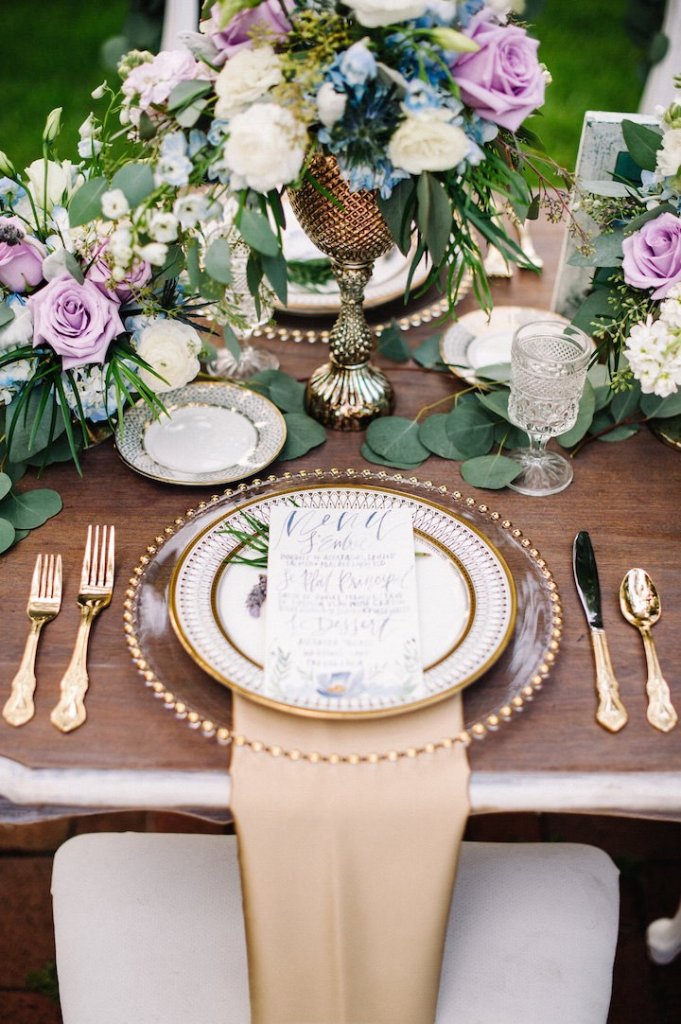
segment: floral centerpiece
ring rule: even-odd
[[[666,397],[681,390],[681,91],[668,108],[659,110],[659,129],[626,120],[622,123],[627,158],[618,174],[623,195],[612,198],[581,194],[578,202],[596,222],[596,233],[582,246],[576,262],[595,267],[592,287],[574,321],[591,332],[609,361],[615,391],[640,385],[641,393]],[[681,90],[681,75],[675,79],[676,87]]]
[[[1,463],[16,463],[30,459],[42,463],[71,456],[75,460],[104,420],[111,426],[127,404],[142,398],[156,415],[163,407],[161,394],[186,383],[197,375],[203,342],[196,326],[208,307],[214,313],[224,305],[225,285],[200,285],[197,220],[206,234],[212,223],[219,239],[224,229],[224,210],[202,195],[164,205],[149,165],[136,160],[134,150],[117,155],[103,125],[90,116],[81,127],[78,162],[55,159],[53,150],[59,129],[60,109],[49,115],[43,137],[43,156],[19,172],[4,153],[0,155],[0,301],[0,413],[4,419]],[[189,257],[195,262],[193,281],[178,283]]]
[[[526,118],[542,105],[548,76],[537,55],[538,43],[508,17],[512,5],[504,0],[389,0],[221,0],[208,5],[200,33],[185,38],[195,57],[182,53],[131,53],[123,60],[123,119],[133,135],[151,141],[150,157],[157,177],[179,190],[211,180],[238,196],[237,225],[252,248],[251,281],[264,274],[285,302],[286,267],[281,252],[282,211],[279,197],[284,187],[297,188],[309,175],[310,158],[316,151],[334,156],[351,191],[377,190],[381,209],[399,246],[407,253],[415,229],[420,240],[414,261],[430,253],[433,279],[447,267],[452,299],[465,270],[473,270],[480,301],[490,303],[480,251],[480,238],[494,244],[511,260],[527,262],[520,249],[500,226],[496,215],[508,199],[523,220],[537,204],[520,170],[526,164],[521,143],[535,144],[535,137],[521,128]]]

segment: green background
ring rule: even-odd
[[[94,104],[89,93],[108,75],[113,84],[117,76],[101,64],[101,48],[109,39],[109,52],[116,49],[115,38],[127,31],[138,45],[143,45],[150,28],[137,16],[131,28],[129,0],[89,0],[51,0],[38,5],[21,0],[3,5],[2,24],[6,42],[0,67],[0,145],[19,169],[40,156],[40,138],[46,114],[54,107],[63,106],[65,128],[60,138],[58,150],[60,157],[76,159],[77,128]],[[595,109],[631,112],[637,110],[642,84],[640,69],[642,50],[635,44],[625,26],[631,23],[632,11],[646,12],[656,1],[605,0],[532,0],[526,15],[541,43],[539,53],[554,78],[542,114],[531,121],[553,159],[572,170],[574,166],[584,110]]]

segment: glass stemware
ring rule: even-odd
[[[553,321],[535,321],[519,327],[514,336],[511,357],[511,387],[508,410],[510,420],[529,435],[530,447],[515,450],[508,456],[520,464],[522,471],[508,486],[520,493],[532,496],[543,496],[563,491],[573,479],[572,464],[561,455],[545,448],[549,439],[565,432],[574,425],[593,347],[591,339],[578,328]]]

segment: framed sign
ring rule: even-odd
[[[652,115],[591,111],[587,111],[585,115],[576,166],[576,176],[577,193],[584,192],[611,197],[628,195],[628,186],[615,180],[618,159],[626,150],[622,130],[622,120],[630,120],[653,128],[658,127],[658,122]],[[574,236],[566,230],[557,271],[551,308],[571,320],[589,290],[594,268],[571,265],[570,261],[577,251]],[[576,198],[573,202],[573,215],[578,224],[588,233],[596,227],[590,216],[580,209]]]

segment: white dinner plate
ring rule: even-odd
[[[513,306],[496,306],[489,315],[484,310],[475,310],[462,316],[445,331],[440,340],[440,354],[442,360],[452,372],[473,386],[484,387],[489,384],[489,378],[478,376],[479,371],[493,367],[493,379],[504,379],[504,375],[500,368],[510,363],[512,342],[515,331],[526,323],[538,320],[553,320],[567,324],[569,320],[557,313],[534,308]]]
[[[516,612],[515,590],[511,574],[501,555],[480,532],[448,510],[403,493],[357,485],[317,485],[259,498],[240,506],[207,527],[179,557],[170,585],[169,602],[171,622],[178,638],[195,661],[217,680],[259,702],[301,714],[320,717],[390,715],[442,699],[475,681],[495,662],[510,639]],[[285,503],[305,507],[362,510],[406,508],[411,512],[415,538],[421,660],[424,670],[421,685],[411,692],[372,693],[370,684],[360,693],[333,695],[317,691],[313,682],[284,698],[267,690],[264,669],[266,599],[257,618],[248,612],[247,598],[264,571],[231,562],[241,542],[224,527],[252,532],[245,514],[267,524],[271,509]]]
[[[227,382],[195,382],[161,396],[167,413],[154,418],[148,406],[142,402],[127,410],[115,434],[117,448],[123,460],[138,473],[159,481],[189,486],[223,484],[242,479],[264,468],[276,459],[286,440],[286,426],[282,414],[269,400],[251,390]]]
[[[389,253],[375,261],[372,275],[365,289],[364,308],[372,308],[399,298],[406,293],[410,267],[415,250],[415,245],[405,257],[396,246]],[[308,287],[289,281],[287,307],[275,301],[276,308],[300,315],[328,315],[338,313],[340,309],[340,292],[334,278],[320,286]],[[285,202],[286,228],[283,234],[283,252],[286,260],[301,261],[324,259],[324,255],[306,235],[292,211],[289,204]],[[430,268],[430,262],[425,257],[417,266],[411,282],[411,291],[415,291],[426,281]]]

